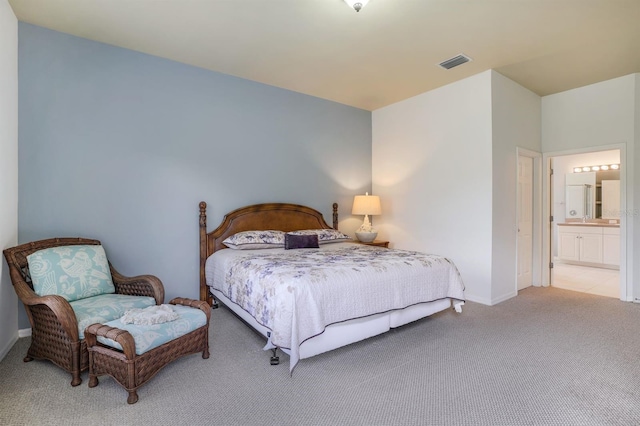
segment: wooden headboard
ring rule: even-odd
[[[252,230],[280,230],[286,232],[307,229],[338,229],[338,203],[333,203],[333,227],[329,226],[325,221],[321,213],[314,209],[300,205],[284,203],[269,203],[252,205],[237,209],[225,215],[221,224],[211,232],[207,234],[206,202],[202,201],[199,204],[200,212],[200,299],[212,305],[212,299],[206,284],[205,271],[206,259],[217,250],[228,248],[222,243],[226,238],[238,232]]]

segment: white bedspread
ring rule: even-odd
[[[290,369],[299,361],[298,348],[304,341],[321,333],[328,325],[352,319],[403,308],[420,303],[449,298],[464,301],[464,286],[458,270],[450,260],[440,256],[401,250],[395,250],[350,243],[324,244],[318,249],[219,250],[207,259],[205,270],[207,285],[220,291],[271,331],[270,343],[274,346],[290,350]]]

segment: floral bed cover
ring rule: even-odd
[[[464,286],[456,266],[445,257],[417,252],[383,248],[351,243],[335,243],[312,249],[286,250],[282,249],[240,250],[225,249],[217,251],[207,260],[205,269],[207,285],[221,292],[271,331],[270,343],[266,346],[290,349],[290,370],[294,368],[299,359],[298,348],[304,341],[321,333],[329,325],[347,320],[405,308],[412,305],[448,298],[464,302]]]

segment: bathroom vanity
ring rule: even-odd
[[[619,223],[610,223],[602,220],[586,221],[581,221],[558,223],[558,259],[568,263],[607,268],[619,269],[620,261],[620,228]]]

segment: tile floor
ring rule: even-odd
[[[552,270],[552,286],[559,288],[616,298],[620,298],[619,281],[619,271],[609,269],[588,267],[554,262],[554,267]]]

